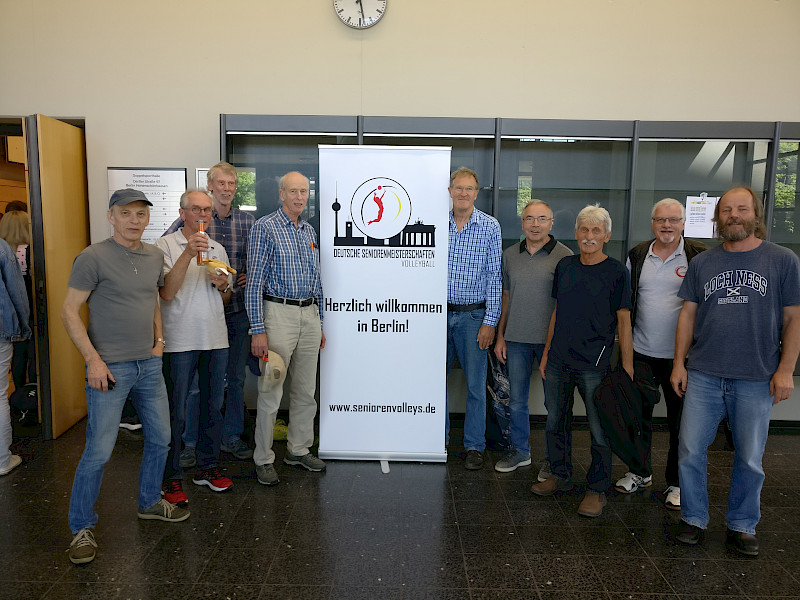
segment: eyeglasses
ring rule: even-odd
[[[655,217],[651,220],[657,224],[662,225],[668,222],[673,225],[682,222],[684,219],[681,217],[661,217],[655,218]]]
[[[192,214],[197,215],[205,213],[210,214],[212,211],[212,207],[203,207],[191,206],[190,210]]]
[[[528,216],[522,218],[523,222],[529,224],[536,222],[540,224],[545,224],[553,219],[552,217],[540,216],[538,217]]]
[[[452,189],[457,192],[460,193],[466,192],[470,194],[476,192],[477,188],[473,186],[458,186]]]

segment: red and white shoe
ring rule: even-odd
[[[232,487],[233,483],[231,479],[223,475],[221,471],[216,467],[212,467],[207,469],[200,469],[196,470],[192,481],[197,485],[206,485],[216,492],[222,492]]]

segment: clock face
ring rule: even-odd
[[[378,23],[385,13],[387,4],[387,0],[333,0],[333,6],[339,18],[344,24],[356,29],[365,29],[373,26]]]

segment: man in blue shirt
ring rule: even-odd
[[[282,205],[278,210],[257,220],[250,233],[248,258],[249,272],[245,294],[245,301],[252,331],[251,350],[255,356],[264,357],[272,350],[281,356],[291,374],[290,395],[290,415],[284,464],[301,466],[311,471],[324,471],[326,464],[308,451],[314,440],[314,420],[317,409],[315,397],[318,356],[326,341],[321,326],[323,296],[319,267],[319,248],[315,231],[308,222],[300,218],[309,198],[309,180],[300,173],[291,171],[281,178],[278,186]],[[280,481],[274,466],[275,455],[272,449],[274,423],[282,398],[282,386],[273,384],[268,377],[269,369],[262,368],[262,375],[259,380],[254,459],[258,481],[265,485],[275,485]]]
[[[474,207],[479,189],[477,173],[463,166],[451,174],[449,190],[453,205],[449,219],[447,372],[456,355],[466,376],[467,394],[464,429],[465,467],[472,470],[482,469],[485,438],[487,350],[494,338],[496,327],[500,317],[502,286],[501,267],[502,245],[501,229],[497,220]],[[449,437],[449,406],[446,424]]]
[[[720,421],[727,416],[733,435],[735,450],[726,518],[726,546],[741,554],[754,557],[760,551],[754,530],[760,519],[760,493],[765,477],[761,462],[767,438],[772,406],[790,397],[794,388],[793,374],[800,350],[800,261],[790,250],[765,241],[764,205],[750,188],[735,188],[722,195],[715,209],[714,221],[723,244],[704,252],[690,263],[678,296],[685,301],[678,318],[671,384],[678,395],[685,396],[679,438],[679,475],[681,490],[681,522],[675,535],[678,541],[691,545],[697,544],[710,519],[707,485],[707,448],[715,438]]]
[[[582,516],[595,517],[601,515],[606,502],[605,493],[611,482],[612,453],[601,424],[594,400],[595,391],[610,368],[610,359],[617,330],[619,334],[620,356],[624,370],[633,378],[633,349],[630,319],[630,289],[628,272],[622,264],[604,253],[604,245],[611,237],[611,219],[607,210],[597,205],[590,205],[581,210],[576,219],[575,235],[581,254],[563,258],[557,265],[553,281],[552,296],[556,300],[540,369],[545,384],[549,419],[552,406],[555,427],[546,431],[547,452],[552,474],[545,481],[534,484],[530,491],[544,497],[572,486],[571,427],[574,391],[577,387],[584,401],[591,437],[591,464],[587,473],[587,490],[577,512]]]

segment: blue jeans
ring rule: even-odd
[[[487,360],[486,350],[480,350],[477,340],[478,331],[483,323],[485,308],[466,312],[447,312],[447,371],[448,375],[453,358],[457,356],[465,375],[467,387],[467,395],[464,428],[464,446],[466,450],[477,450],[482,452],[485,448],[486,390]],[[449,440],[449,400],[446,412],[446,433]]]
[[[534,358],[537,362],[541,360],[545,344],[535,344],[506,341],[507,363],[509,378],[510,390],[511,440],[514,448],[522,453],[530,454],[530,447],[529,443],[530,429],[529,394],[530,380],[533,370]],[[556,424],[549,410],[545,430],[552,431]]]
[[[591,451],[592,461],[587,474],[587,490],[597,493],[605,493],[611,482],[612,453],[601,425],[594,399],[594,392],[609,369],[599,371],[574,369],[555,360],[551,359],[547,362],[545,372],[546,378],[544,383],[548,421],[553,417],[553,430],[546,430],[546,442],[552,475],[569,482],[573,473],[571,452],[572,436],[572,412],[574,401],[574,391],[576,386],[584,401],[591,437]]]
[[[773,401],[769,391],[769,381],[750,381],[716,377],[694,370],[689,370],[681,424],[679,446],[679,473],[681,492],[681,515],[684,522],[706,529],[709,521],[709,511],[707,487],[707,448],[715,438],[719,424],[726,414],[732,431],[735,449],[726,519],[727,527],[732,530],[752,534],[760,518],[760,492],[765,478],[761,462],[767,438]]]
[[[227,384],[227,390],[222,438],[223,442],[230,443],[240,439],[244,428],[244,388],[246,373],[246,365],[250,347],[248,331],[250,326],[246,311],[242,310],[235,313],[226,314],[226,320],[228,331],[229,350],[226,374]]]
[[[172,439],[164,473],[164,479],[181,479],[183,471],[180,465],[181,439],[185,424],[186,410],[186,402],[195,371],[198,375],[200,395],[198,440],[196,448],[197,458],[197,469],[205,469],[215,466],[219,457],[222,428],[221,408],[224,394],[224,375],[227,362],[228,348],[213,350],[176,352],[164,354],[164,378],[168,392]]]
[[[71,494],[68,519],[70,528],[74,534],[83,528],[95,526],[99,517],[93,509],[99,493],[105,464],[111,456],[118,434],[123,405],[130,391],[134,392],[136,404],[144,435],[144,445],[139,478],[138,507],[144,510],[160,501],[161,481],[170,440],[170,419],[168,402],[162,371],[162,361],[161,357],[154,356],[146,360],[111,363],[107,365],[117,383],[112,391],[102,392],[86,386],[86,394],[88,418],[86,429],[86,445],[76,471]]]
[[[200,397],[198,373],[195,371],[194,375],[191,382],[185,405],[185,423],[182,436],[182,440],[185,446],[193,448],[197,446],[199,422],[199,407]]]

